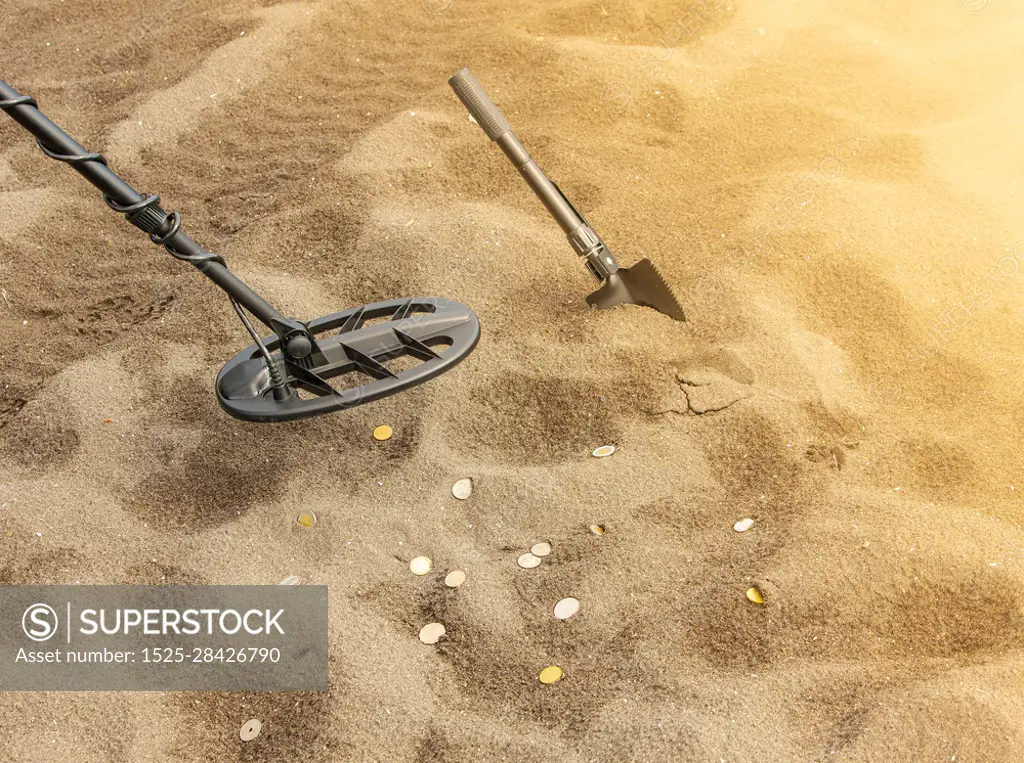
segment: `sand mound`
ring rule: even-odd
[[[90,186],[44,158],[16,124],[0,119],[0,360],[0,583],[275,583],[291,573],[331,590],[331,691],[326,694],[8,695],[0,698],[0,749],[5,760],[425,760],[1017,760],[1021,739],[1020,468],[1022,306],[1016,120],[1022,11],[1004,4],[864,4],[844,9],[785,4],[560,1],[510,6],[464,0],[381,6],[345,2],[132,4],[11,0],[3,80],[38,97],[47,112],[140,189],[159,192],[192,234],[285,311],[305,319],[376,299],[428,293],[466,301],[481,317],[482,343],[458,370],[401,396],[318,420],[262,428],[226,418],[211,393],[215,371],[248,340],[220,293],[108,213]],[[469,64],[534,154],[626,263],[650,256],[682,294],[690,321],[683,325],[642,307],[590,313],[582,299],[594,285],[521,180],[466,116],[444,79]],[[537,570],[520,570],[515,558],[540,539],[555,547]],[[549,612],[569,594],[582,602],[581,614],[562,623]],[[416,635],[432,619],[446,624],[447,638],[429,648]],[[407,561],[424,552],[436,565],[426,579],[410,576]],[[241,744],[237,729],[252,716],[264,722],[258,741]],[[456,501],[450,486],[464,476],[475,480],[471,500]],[[382,421],[395,428],[393,440],[375,444],[369,433]],[[536,681],[548,663],[566,670],[557,685]],[[320,518],[310,533],[293,522],[302,507]],[[441,581],[455,567],[468,573],[458,590]],[[611,459],[589,456],[605,443],[619,446]]]

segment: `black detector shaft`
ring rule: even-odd
[[[116,211],[124,213],[129,222],[149,234],[155,243],[165,246],[175,257],[189,262],[274,331],[286,327],[301,334],[306,330],[302,325],[283,316],[228,269],[221,258],[205,250],[181,230],[181,219],[177,213],[168,214],[159,206],[159,196],[142,196],[110,169],[102,155],[88,151],[42,113],[33,98],[21,95],[6,83],[0,80],[0,108],[35,137],[41,149],[50,157],[68,164],[101,191],[109,206]]]
[[[306,418],[363,404],[401,391],[449,370],[473,350],[479,338],[479,324],[473,312],[460,303],[433,297],[417,297],[365,305],[306,322],[284,316],[231,272],[219,255],[207,251],[181,230],[181,214],[163,210],[158,196],[140,194],[109,168],[103,155],[88,151],[39,111],[36,101],[0,81],[0,108],[31,133],[46,156],[69,165],[101,191],[108,206],[144,232],[177,259],[190,263],[226,292],[254,344],[234,357],[219,374],[216,386],[219,404],[234,417],[254,421],[279,421]],[[270,328],[274,336],[260,339],[245,310]],[[363,384],[332,384],[330,380],[350,374],[371,380]],[[403,356],[421,361],[412,367],[390,368],[387,362]]]

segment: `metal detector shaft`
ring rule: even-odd
[[[545,174],[514,134],[510,125],[467,67],[448,79],[449,83],[466,108],[491,140],[497,143],[566,234],[575,251],[587,259],[587,266],[598,281],[602,281],[619,269],[619,265],[598,235],[560,190]]]
[[[0,106],[19,124],[35,136],[41,147],[51,157],[67,163],[102,192],[114,210],[134,209],[143,211],[147,198],[137,192],[107,166],[102,156],[88,151],[39,111],[33,99],[21,95],[6,83],[0,80]],[[178,219],[162,210],[158,204],[150,203],[138,219],[128,219],[150,235],[153,241],[167,247],[181,259],[190,262],[201,272],[276,332],[283,326],[290,326],[295,323],[283,316],[228,269],[215,255],[211,255],[177,227]],[[160,226],[150,230],[158,221]]]

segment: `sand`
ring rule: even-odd
[[[0,696],[0,758],[6,761],[1019,761],[1024,747],[1022,459],[1024,300],[1020,119],[1023,9],[1001,2],[752,3],[589,0],[346,2],[6,0],[2,79],[38,98],[46,113],[138,187],[183,213],[187,230],[287,313],[306,319],[377,299],[428,293],[467,302],[481,318],[483,340],[468,361],[429,385],[351,412],[276,427],[238,423],[219,410],[211,386],[219,366],[249,342],[221,293],[111,214],[83,179],[45,158],[13,121],[0,122],[0,583],[269,584],[294,574],[331,591],[331,692],[323,694],[9,694]],[[626,263],[650,256],[682,295],[690,321],[681,324],[641,307],[590,313],[582,299],[593,286],[545,211],[452,95],[445,78],[470,65],[538,159]],[[515,559],[540,540],[554,547],[538,569],[520,570]],[[551,607],[568,595],[582,602],[577,616],[558,622]],[[419,642],[419,628],[438,620],[448,632],[434,647]],[[408,560],[423,553],[435,562],[429,576],[412,576]],[[263,721],[259,739],[243,744],[238,731],[250,717]],[[560,682],[542,686],[537,674],[552,663],[565,670]],[[456,501],[450,487],[472,477],[472,498]],[[319,518],[311,531],[293,522],[303,508]],[[456,568],[468,576],[457,590],[442,582]],[[387,443],[371,438],[380,423],[395,429]],[[619,446],[609,459],[589,456],[605,443]],[[760,607],[743,595],[753,585],[765,595]]]

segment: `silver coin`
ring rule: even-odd
[[[423,626],[419,633],[419,639],[425,644],[435,644],[446,634],[446,629],[443,624],[434,622]]]
[[[458,481],[453,485],[452,490],[453,496],[460,500],[466,500],[471,496],[472,490],[472,480],[468,478],[465,478]]]
[[[239,734],[242,741],[248,742],[253,740],[260,735],[262,726],[261,721],[257,719],[251,719],[242,726]]]
[[[460,570],[456,570],[451,572],[446,576],[444,581],[446,586],[453,588],[459,587],[466,579],[466,573]]]
[[[564,620],[568,619],[577,614],[580,608],[580,603],[576,598],[570,597],[566,597],[557,602],[554,608],[554,615],[557,619]]]
[[[518,558],[517,562],[520,567],[526,569],[530,569],[538,567],[541,563],[541,558],[531,553],[525,553]]]
[[[531,549],[532,554],[538,557],[543,557],[549,555],[552,550],[551,544],[546,542],[540,542],[533,545]]]
[[[301,577],[293,575],[288,577],[287,577],[278,584],[280,585],[293,586],[301,584]]]
[[[733,527],[734,531],[740,533],[744,532],[748,530],[753,526],[754,522],[753,518],[745,518],[736,522]]]

